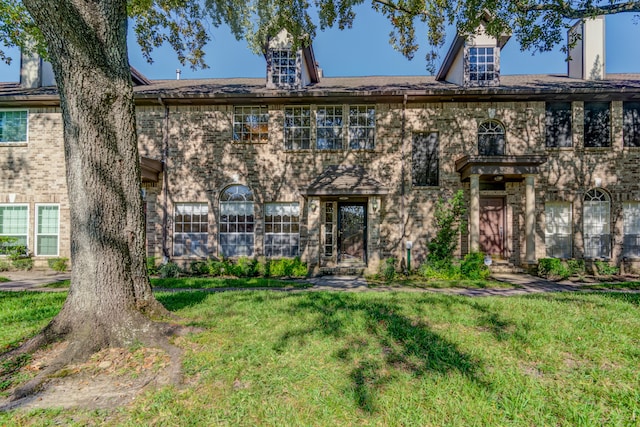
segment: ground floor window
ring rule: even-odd
[[[634,201],[636,202],[628,202],[623,205],[624,232],[623,249],[623,257],[640,258],[640,202]]]
[[[324,204],[324,226],[325,224],[324,233],[324,256],[329,257],[333,256],[334,241],[333,237],[334,213],[334,202],[328,202]]]
[[[571,258],[572,248],[572,231],[571,204],[567,203],[547,203],[545,206],[545,236],[546,256],[554,258]]]
[[[7,248],[18,245],[28,247],[28,205],[0,205],[0,237],[5,237],[12,238],[12,242],[8,243],[4,243],[0,249],[0,253],[6,252]]]
[[[265,256],[272,257],[294,257],[299,255],[300,249],[300,235],[299,231],[300,215],[299,203],[269,203],[265,205],[265,223],[264,248]]]
[[[252,256],[254,244],[254,201],[252,192],[248,187],[240,185],[233,185],[224,190],[220,199],[220,230],[219,234],[221,253],[224,257],[245,256]]]
[[[593,189],[585,193],[583,218],[585,258],[609,258],[611,245],[610,228],[610,200],[608,195],[603,191],[599,189]]]
[[[174,252],[174,256],[189,256],[206,257],[208,253],[207,247],[208,233],[208,205],[205,203],[183,203],[175,205],[174,228],[173,244]]]
[[[36,224],[36,255],[43,256],[58,256],[59,240],[59,205],[37,205]]]

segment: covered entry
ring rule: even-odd
[[[505,232],[506,224],[505,197],[480,197],[480,227],[479,246],[481,251],[494,257],[503,258],[505,255]]]

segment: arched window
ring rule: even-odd
[[[233,185],[226,188],[222,193],[220,197],[220,226],[219,237],[221,250],[221,254],[226,257],[237,256],[252,256],[254,243],[254,199],[253,194],[248,187],[241,185]]]
[[[610,199],[607,193],[599,189],[592,189],[585,194],[584,201],[583,227],[584,229],[584,244],[585,258],[609,258],[611,245],[610,224]]]
[[[505,131],[503,126],[498,122],[493,120],[491,121],[487,121],[480,124],[478,130],[478,151],[480,156],[496,156],[505,155]]]

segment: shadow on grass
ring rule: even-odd
[[[170,311],[177,311],[184,308],[197,305],[203,302],[207,297],[208,293],[204,292],[192,291],[194,292],[169,292],[156,294],[156,299],[166,308]]]
[[[433,374],[459,373],[481,388],[491,388],[480,378],[481,362],[464,353],[456,345],[439,334],[422,321],[402,314],[402,307],[391,299],[357,298],[345,293],[311,293],[292,306],[292,314],[306,311],[317,315],[316,321],[304,327],[286,332],[275,345],[276,351],[283,351],[295,341],[302,340],[309,334],[318,333],[337,338],[347,338],[347,344],[335,349],[334,356],[338,359],[355,365],[350,374],[355,401],[359,408],[367,412],[376,412],[375,398],[376,392],[394,380],[395,371],[405,371],[417,377]],[[353,330],[354,322],[362,329],[362,333]],[[356,332],[358,338],[348,337]],[[438,298],[438,303],[448,298]]]

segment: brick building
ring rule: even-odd
[[[272,40],[267,51],[267,79],[149,80],[134,72],[137,120],[147,223],[148,255],[183,263],[207,257],[235,256],[302,257],[316,273],[337,268],[374,270],[385,257],[403,258],[407,242],[412,242],[412,258],[420,262],[426,255],[426,244],[433,235],[432,220],[435,201],[463,189],[468,210],[467,230],[461,237],[460,253],[478,249],[514,266],[534,265],[542,257],[602,259],[627,266],[640,258],[640,75],[604,75],[603,19],[598,19],[573,27],[583,35],[572,52],[567,75],[500,76],[500,51],[509,37],[496,40],[481,34],[471,39],[456,38],[437,76],[332,78],[322,76],[310,47],[292,52],[284,34]],[[26,243],[41,266],[52,256],[69,256],[69,219],[59,102],[46,62],[24,58],[21,84],[0,84],[0,235],[12,235]]]

